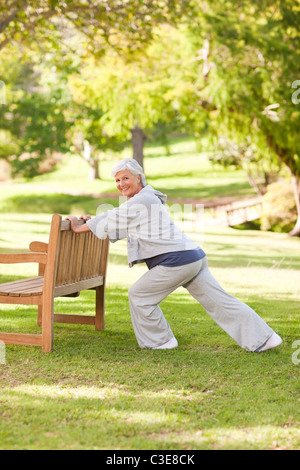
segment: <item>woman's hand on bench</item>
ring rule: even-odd
[[[71,224],[71,228],[73,232],[77,233],[88,232],[90,231],[90,229],[87,224],[78,225],[79,220],[78,220],[76,216],[74,216],[70,215],[66,217],[66,220],[69,220]],[[80,218],[85,220],[85,221],[90,219],[86,219],[83,217],[88,217],[92,218],[89,216],[81,216]]]
[[[78,218],[80,219],[84,219],[82,220],[87,221],[91,219],[92,218],[91,215],[87,214],[88,215],[82,215]]]

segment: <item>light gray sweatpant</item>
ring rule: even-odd
[[[137,341],[141,348],[153,348],[162,345],[170,340],[174,336],[159,306],[160,302],[168,295],[180,286],[185,287],[189,292],[203,307],[213,320],[243,348],[249,351],[254,351],[265,343],[273,333],[272,329],[264,322],[258,314],[247,305],[225,292],[209,271],[206,256],[200,260],[190,264],[177,267],[156,266],[148,271],[136,282],[130,288],[128,292],[132,322]]]

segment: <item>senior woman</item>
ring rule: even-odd
[[[128,262],[130,267],[137,263],[145,262],[149,270],[140,279],[131,286],[128,293],[132,322],[137,341],[141,348],[160,349],[172,349],[179,345],[159,305],[161,301],[178,287],[183,286],[204,308],[214,321],[236,341],[244,350],[260,352],[279,346],[282,342],[281,338],[266,324],[258,314],[247,305],[225,292],[209,271],[206,255],[202,249],[176,226],[165,207],[167,196],[147,185],[142,167],[133,159],[129,158],[121,161],[112,169],[118,191],[128,199],[118,207],[95,217],[81,216],[87,223],[78,227],[78,218],[71,216],[67,217],[71,222],[73,232],[92,231],[99,239],[108,237],[111,242],[127,238]]]

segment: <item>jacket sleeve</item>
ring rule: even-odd
[[[95,217],[87,222],[88,225],[92,232],[99,238],[104,238],[108,237],[111,242],[114,242],[126,238],[140,238],[142,227],[148,230],[148,224],[149,208],[147,202],[144,198],[138,197],[133,197],[133,198],[125,202],[118,207],[107,211],[102,214]]]
[[[87,222],[90,229],[97,237],[102,239],[108,237],[111,242],[115,242],[119,240],[127,238],[128,234],[128,226],[130,222],[130,218],[127,204],[125,203],[119,207],[105,212],[93,218]]]

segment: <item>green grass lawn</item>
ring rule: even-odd
[[[189,233],[206,251],[212,272],[225,289],[253,307],[284,339],[281,348],[259,354],[245,352],[224,332],[217,326],[182,287],[162,302],[162,308],[179,342],[179,348],[172,350],[140,350],[136,342],[131,323],[126,289],[147,269],[142,264],[128,269],[126,262],[126,245],[123,240],[110,246],[106,304],[106,329],[98,333],[91,326],[54,324],[54,353],[44,355],[38,347],[7,345],[5,349],[5,363],[0,365],[0,449],[122,449],[178,450],[193,449],[299,449],[300,441],[299,418],[299,386],[300,348],[295,342],[300,340],[299,318],[300,282],[300,241],[284,234],[208,226],[204,225],[203,232]],[[78,196],[76,204],[45,189],[55,185],[54,174],[44,180],[44,192],[38,189],[42,181],[32,182],[37,188],[35,192],[13,187],[0,197],[3,210],[0,222],[0,252],[24,251],[32,240],[47,241],[51,214],[60,203],[63,214],[85,209],[92,213],[94,200]],[[1,305],[0,331],[38,332],[35,307]],[[169,194],[167,184],[182,184],[179,170],[166,164],[169,157],[159,156],[153,150],[147,161],[156,187],[160,170],[157,162],[161,159],[165,177],[161,181]],[[55,299],[55,312],[93,314],[94,293],[86,291],[78,299]],[[36,265],[0,265],[0,282],[36,274]],[[213,187],[212,172],[207,165],[206,188]],[[184,178],[191,191],[197,191],[191,175]],[[38,196],[45,205],[42,214],[38,212]],[[231,176],[224,173],[215,182],[230,180]],[[240,175],[240,181],[246,192],[247,184],[244,176]],[[81,190],[89,186],[82,181]]]
[[[299,324],[300,271],[299,240],[290,239],[283,235],[207,227],[204,236],[204,247],[209,257],[212,272],[226,289],[253,307],[283,337],[283,345],[278,349],[261,354],[249,353],[241,349],[220,329],[182,288],[168,297],[161,306],[179,342],[179,348],[171,351],[139,350],[132,330],[126,288],[146,270],[142,264],[131,269],[126,266],[125,245],[123,241],[111,246],[108,276],[106,310],[106,329],[98,333],[88,326],[55,324],[54,352],[44,355],[38,347],[6,345],[6,364],[0,365],[1,383],[0,387],[1,417],[0,425],[1,449],[253,449],[297,449],[300,443],[299,418],[299,366],[294,360],[296,351],[292,345],[300,337]],[[26,248],[31,239],[47,239],[48,221],[36,214],[29,217],[16,216],[17,223],[12,223],[10,215],[4,213],[1,222],[2,251]],[[35,307],[1,306],[0,326],[3,331],[37,332]],[[94,303],[93,292],[86,292],[76,299],[60,299],[55,301],[56,312],[92,314]],[[1,266],[1,282],[14,279],[18,276],[35,274],[35,267],[18,265],[16,270],[9,266]],[[199,234],[190,234],[197,240]]]
[[[253,196],[254,192],[244,172],[240,170],[216,168],[212,166],[207,157],[209,151],[198,153],[194,142],[187,138],[174,139],[170,145],[170,156],[166,156],[164,147],[149,144],[145,149],[145,159],[144,163],[147,182],[159,190],[167,193],[169,198],[206,198],[211,200],[226,197],[242,197]],[[16,184],[4,186],[2,192],[0,187],[0,208],[4,211],[39,212],[47,211],[51,213],[56,210],[57,205],[66,211],[83,209],[88,207],[95,208],[90,193],[118,193],[110,173],[112,167],[119,159],[131,156],[131,151],[127,150],[122,153],[100,163],[100,170],[101,180],[95,181],[89,181],[88,176],[89,171],[88,166],[79,156],[69,155],[55,172],[35,177],[27,184],[26,180],[19,179]],[[61,194],[59,203],[57,195],[60,191],[64,192],[72,191],[71,195]]]

